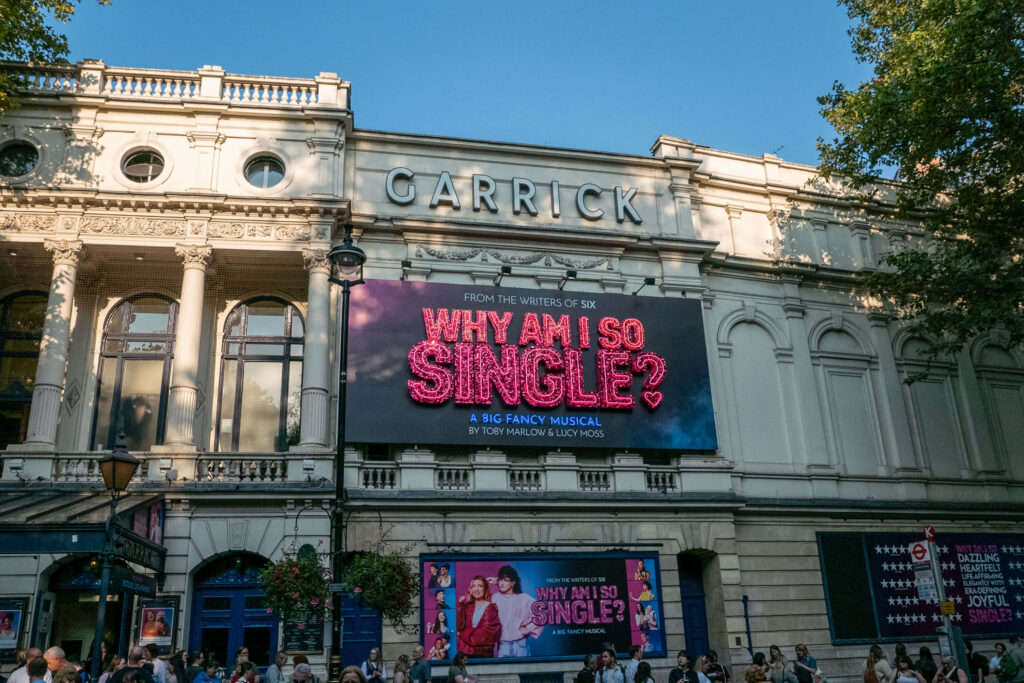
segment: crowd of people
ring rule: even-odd
[[[863,679],[865,683],[1024,683],[1024,639],[1017,634],[1008,640],[1008,645],[1001,642],[995,643],[993,656],[988,657],[974,650],[973,643],[965,638],[966,662],[959,662],[954,656],[942,655],[936,660],[928,647],[920,647],[917,660],[910,656],[905,645],[897,644],[891,665],[882,646],[874,645],[870,648],[865,665]]]
[[[162,659],[155,644],[132,647],[123,659],[106,643],[101,644],[102,673],[96,683],[321,683],[313,673],[306,655],[292,656],[289,675],[284,675],[290,661],[287,652],[278,652],[262,677],[246,646],[237,649],[232,671],[226,671],[219,662],[199,651],[186,655],[182,650]],[[872,645],[864,665],[863,683],[1024,683],[1024,653],[1021,636],[1014,636],[1005,643],[996,643],[991,658],[975,651],[970,640],[965,640],[967,662],[961,665],[954,656],[942,655],[936,660],[929,647],[920,647],[916,661],[908,653],[906,646],[897,643],[891,665],[882,646]],[[423,645],[415,645],[410,654],[401,654],[389,669],[375,646],[361,664],[348,666],[342,672],[341,683],[429,683],[432,679],[431,657],[426,656]],[[744,674],[744,683],[823,683],[825,676],[806,645],[797,644],[792,661],[787,659],[780,647],[772,645],[766,653],[756,652]],[[18,651],[18,666],[5,683],[90,683],[88,663],[69,661],[60,647],[51,647],[44,652],[36,648]],[[614,644],[606,643],[600,655],[587,654],[574,683],[658,683],[640,645],[632,645],[628,660],[619,661]],[[717,652],[710,650],[692,659],[689,652],[680,650],[666,683],[732,683],[728,669],[718,662]],[[467,672],[468,654],[459,651],[447,669],[447,683],[476,683],[476,676]]]

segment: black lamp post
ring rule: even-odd
[[[102,556],[102,568],[97,616],[92,652],[91,676],[93,680],[98,680],[102,664],[102,646],[107,598],[110,588],[111,573],[114,554],[114,540],[113,527],[115,522],[117,502],[128,485],[140,463],[138,459],[130,455],[127,449],[126,437],[123,433],[116,436],[114,450],[98,462],[106,490],[111,493],[110,509],[105,528],[105,541]]]
[[[363,284],[363,265],[366,260],[365,252],[353,244],[351,234],[354,227],[348,223],[344,227],[345,234],[342,244],[332,248],[328,255],[331,262],[330,282],[342,287],[342,308],[339,332],[340,336],[337,441],[335,463],[335,493],[334,514],[332,520],[332,563],[333,581],[340,584],[344,551],[343,534],[345,421],[346,411],[347,353],[349,314],[349,297],[351,288]],[[340,678],[342,637],[341,596],[338,592],[334,596],[334,608],[332,622],[332,651],[329,680],[336,681]]]

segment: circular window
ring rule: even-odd
[[[11,177],[23,176],[31,172],[39,161],[39,152],[35,146],[25,140],[18,140],[5,145],[0,151],[0,176]]]
[[[256,188],[265,189],[276,185],[284,179],[285,171],[284,166],[279,159],[272,156],[259,156],[254,158],[245,165],[244,174],[247,181]]]
[[[125,159],[122,165],[122,171],[129,180],[138,183],[144,183],[153,181],[161,174],[164,168],[164,159],[160,154],[152,150],[141,150],[129,154]]]

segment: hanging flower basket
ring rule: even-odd
[[[282,619],[307,618],[311,616],[323,617],[328,610],[332,609],[328,570],[322,566],[318,554],[300,555],[292,548],[287,550],[281,559],[266,566],[260,573],[260,579],[264,589],[269,612],[274,612]]]
[[[390,551],[386,549],[388,533],[384,532],[372,549],[354,553],[347,558],[342,569],[343,580],[351,596],[381,613],[398,633],[415,633],[416,625],[405,625],[405,620],[412,616],[416,608],[416,601],[420,588],[420,581],[403,556],[409,547]]]

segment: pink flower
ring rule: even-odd
[[[294,592],[290,595],[293,599],[297,599],[299,597],[299,593],[298,592]]]
[[[319,600],[317,598],[313,598],[310,602],[311,605],[316,606],[319,604]]]
[[[271,609],[273,608],[267,608],[266,612],[267,614],[271,614],[273,610]]]
[[[304,604],[303,602],[299,602],[298,601],[297,606],[300,607],[300,608],[304,606]]]
[[[301,630],[304,630],[305,626],[304,623],[300,622],[297,624],[297,628]]]
[[[354,593],[361,593],[361,588],[357,587],[356,586],[353,590]]]

